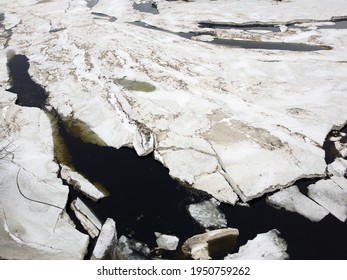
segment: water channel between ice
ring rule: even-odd
[[[288,51],[307,52],[325,50],[330,50],[333,49],[329,46],[318,45],[314,45],[299,43],[270,42],[257,41],[249,40],[241,40],[220,38],[214,37],[213,33],[209,31],[199,32],[175,32],[159,27],[147,24],[147,23],[139,21],[129,23],[131,24],[153,30],[161,31],[167,33],[176,35],[186,39],[192,39],[196,41],[220,46],[236,48],[252,49],[263,50],[283,50]],[[208,41],[203,41],[198,38],[202,35],[206,35],[211,36],[212,40]]]
[[[188,237],[204,232],[204,228],[192,219],[187,210],[188,205],[210,199],[209,195],[186,186],[182,186],[170,177],[167,169],[154,159],[152,155],[140,158],[133,149],[125,148],[117,149],[101,145],[84,135],[90,135],[87,125],[84,132],[79,128],[80,133],[71,133],[71,125],[82,122],[73,119],[67,120],[51,111],[50,114],[54,116],[58,135],[54,137],[59,145],[55,145],[55,153],[59,147],[68,155],[59,159],[69,158],[69,162],[62,162],[82,174],[91,182],[103,185],[108,191],[110,195],[97,203],[89,200],[73,189],[70,190],[70,201],[76,197],[80,197],[95,213],[103,223],[109,216],[116,220],[118,235],[125,235],[147,244],[151,249],[156,246],[154,232],[158,232],[175,235],[180,238],[181,245]],[[288,245],[288,254],[291,259],[347,259],[347,250],[341,250],[341,244],[345,244],[347,233],[346,226],[331,215],[326,216],[321,222],[315,223],[308,220],[297,214],[276,209],[268,205],[263,197],[250,202],[250,207],[221,204],[220,208],[227,218],[228,226],[238,228],[240,232],[237,248],[260,233],[266,232],[272,229],[278,229]],[[8,65],[11,81],[11,86],[9,90],[17,94],[17,104],[21,106],[38,107],[48,113],[47,104],[48,93],[39,85],[32,80],[28,73],[29,65],[28,59],[22,55],[16,55],[9,59]],[[307,186],[315,180],[304,179],[297,182],[301,192],[305,193]],[[180,248],[169,257],[172,258],[181,258]]]

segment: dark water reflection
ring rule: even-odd
[[[192,203],[199,202],[210,197],[201,192],[181,186],[169,176],[167,169],[154,159],[152,155],[139,158],[134,150],[127,148],[116,149],[109,147],[100,147],[96,145],[86,143],[79,139],[68,134],[62,123],[59,128],[72,159],[75,169],[86,176],[91,182],[99,182],[106,187],[110,195],[97,203],[83,199],[103,222],[109,217],[117,221],[117,233],[130,236],[151,246],[156,247],[154,231],[175,235],[183,240],[193,235],[203,232],[203,228],[192,219],[187,211],[187,206]]]
[[[8,90],[9,91],[17,94],[17,99],[16,104],[22,106],[44,108],[48,94],[41,86],[32,80],[28,72],[29,66],[29,61],[27,57],[23,55],[15,55],[8,61],[7,66],[9,71],[11,86]]]
[[[245,244],[249,239],[253,239],[257,233],[266,232],[275,228],[280,231],[281,235],[286,241],[288,246],[287,251],[290,259],[310,259],[314,260],[323,259],[347,259],[347,252],[345,244],[347,244],[347,232],[346,225],[331,215],[326,216],[324,219],[317,223],[310,221],[299,214],[282,210],[278,210],[267,204],[264,199],[259,199],[251,203],[251,207],[243,207],[241,206],[231,207],[225,204],[221,205],[221,209],[226,215],[229,226],[235,227],[239,229],[240,233],[238,240],[238,246]]]

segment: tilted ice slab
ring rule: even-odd
[[[288,259],[288,255],[286,252],[287,248],[287,244],[283,238],[279,237],[279,232],[275,229],[268,232],[259,234],[252,240],[249,240],[246,244],[240,247],[239,252],[234,254],[230,254],[223,259],[228,260],[239,259],[258,260],[264,259],[273,260],[277,260]]]
[[[216,30],[216,36],[260,41],[293,42],[320,45],[330,45],[333,49],[307,53],[301,52],[235,49],[182,38],[172,32],[202,31],[196,24],[200,20],[244,22],[275,22],[302,19],[324,20],[347,14],[347,2],[340,0],[329,2],[319,0],[280,2],[251,0],[241,4],[233,1],[214,1],[182,2],[158,1],[159,15],[134,12],[129,1],[116,2],[104,0],[90,10],[83,1],[52,2],[36,5],[30,5],[21,1],[4,1],[5,26],[14,26],[8,47],[28,56],[31,64],[30,74],[50,92],[49,103],[65,116],[71,115],[87,124],[108,145],[115,147],[132,146],[141,156],[155,151],[156,158],[169,168],[171,176],[207,192],[220,200],[232,204],[236,203],[235,192],[244,202],[290,185],[300,178],[324,176],[326,167],[322,146],[329,131],[344,125],[347,119],[345,92],[347,88],[345,77],[347,30],[299,29],[275,33],[244,32],[228,30]],[[143,81],[152,84],[157,89],[152,92],[131,91],[114,81],[125,76],[129,80]],[[137,19],[172,31],[164,32],[130,24]],[[118,17],[115,22],[95,18],[92,11]],[[0,61],[4,60],[6,52],[2,52]],[[216,180],[215,187],[210,180]]]
[[[310,199],[300,192],[297,186],[293,186],[282,190],[272,195],[267,197],[268,202],[275,207],[283,208],[287,210],[287,211],[296,212],[313,221],[317,222],[323,219],[327,215],[329,214],[329,211],[319,205]]]
[[[187,239],[182,246],[182,251],[185,255],[190,256],[194,259],[207,260],[212,258],[218,256],[219,258],[224,256],[228,253],[233,250],[236,245],[239,234],[238,229],[234,228],[226,228],[222,229],[218,229],[206,232],[201,234],[195,235]]]
[[[118,238],[117,235],[116,224],[114,220],[110,218],[108,218],[105,222],[102,227],[97,241],[93,251],[91,259],[104,259],[111,258],[111,259],[115,257],[115,252]]]
[[[66,180],[66,182],[77,190],[80,191],[88,197],[96,201],[100,199],[105,197],[105,195],[100,191],[92,184],[80,174],[72,170],[67,166],[62,164],[60,164],[61,168],[60,172],[62,180]]]
[[[330,180],[321,180],[314,184],[308,187],[308,193],[309,197],[316,201],[319,204],[328,210],[330,213],[343,222],[347,220],[347,191],[340,188],[334,181]]]
[[[58,166],[53,160],[53,144],[51,127],[48,117],[40,110],[36,108],[20,107],[14,104],[15,95],[1,90],[0,97],[0,117],[1,131],[11,143],[1,160],[0,185],[0,257],[8,259],[83,259],[87,249],[89,237],[76,230],[73,223],[65,212],[65,206],[67,201],[68,189],[57,177],[58,171]]]
[[[71,203],[71,207],[83,227],[88,233],[91,237],[92,238],[94,238],[98,236],[102,227],[101,223],[88,207],[89,206],[85,205],[81,199],[77,198]]]

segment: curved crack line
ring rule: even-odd
[[[24,244],[25,245],[32,247],[33,246],[38,246],[41,251],[41,247],[47,249],[53,250],[55,252],[60,252],[62,251],[58,249],[51,246],[49,246],[45,244],[40,244],[32,242],[27,242],[18,237],[18,236],[11,231],[6,214],[5,210],[1,203],[0,203],[4,218],[4,222],[5,230],[6,231],[10,234],[9,235],[15,242]],[[35,250],[35,247],[34,248]]]
[[[26,199],[30,201],[38,203],[49,206],[59,209],[63,210],[65,208],[62,208],[53,204],[46,202],[41,201],[27,197],[22,191],[19,184],[19,174],[22,168],[23,167],[20,167],[17,173],[16,178],[16,183],[19,193]]]

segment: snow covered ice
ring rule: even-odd
[[[343,222],[345,222],[347,218],[347,191],[340,188],[334,181],[330,180],[319,180],[316,184],[309,186],[308,196],[327,209],[330,213]]]
[[[168,168],[171,176],[183,184],[206,192],[219,201],[234,206],[238,200],[246,202],[283,188],[279,205],[300,212],[310,219],[320,220],[326,212],[290,188],[299,178],[326,177],[327,167],[323,145],[329,131],[343,127],[347,121],[346,80],[347,29],[326,29],[317,27],[332,24],[331,19],[347,16],[347,4],[345,0],[267,1],[198,0],[193,2],[156,0],[158,14],[146,13],[133,9],[133,0],[120,0],[80,1],[2,1],[0,29],[0,81],[1,123],[7,127],[6,140],[13,141],[14,159],[2,163],[0,177],[0,204],[5,214],[1,216],[0,241],[14,243],[5,227],[27,246],[28,257],[39,251],[39,256],[50,258],[55,255],[32,248],[27,244],[51,242],[59,252],[56,257],[83,258],[89,238],[77,231],[64,213],[69,189],[57,177],[59,166],[54,162],[52,133],[48,119],[38,108],[25,108],[14,104],[16,96],[4,90],[10,86],[6,67],[8,51],[27,56],[30,61],[29,75],[49,93],[47,104],[64,117],[73,117],[83,122],[110,147],[132,147],[142,156],[154,153],[155,158]],[[331,181],[320,181],[309,189],[309,197],[342,221],[346,220],[345,202],[346,178],[336,173]],[[318,49],[314,51],[248,49],[212,44],[215,38],[257,42],[299,44]],[[279,32],[225,28],[200,28],[200,22],[225,23],[270,23],[280,28]],[[99,200],[103,195],[81,176],[63,167],[62,177],[79,181],[82,191]],[[64,244],[57,241],[62,235],[50,233],[57,220],[71,238]],[[121,79],[145,84],[154,91],[139,90],[120,84]],[[50,205],[43,205],[26,199],[18,192],[17,179],[26,196]],[[10,254],[7,250],[3,257],[22,258],[23,254]],[[344,144],[337,141],[341,155],[345,155],[346,150]],[[303,201],[308,209],[296,208]],[[5,201],[16,201],[17,208]],[[37,215],[42,215],[43,220],[38,224]],[[326,190],[324,184],[335,186]],[[295,201],[289,205],[288,196]],[[313,215],[314,209],[321,209]]]
[[[296,212],[300,214],[313,221],[317,222],[323,219],[329,212],[318,204],[304,195],[300,192],[297,186],[293,186],[282,190],[268,197],[267,199],[271,205],[273,205],[276,207],[282,207],[289,211]]]
[[[258,234],[253,240],[249,240],[246,244],[240,247],[239,252],[234,254],[230,254],[223,259],[227,260],[231,260],[235,259],[244,260],[248,259],[257,260],[265,259],[272,260],[280,260],[289,258],[287,252],[286,254],[287,245],[284,239],[281,238],[278,231],[274,229],[268,232]]]

